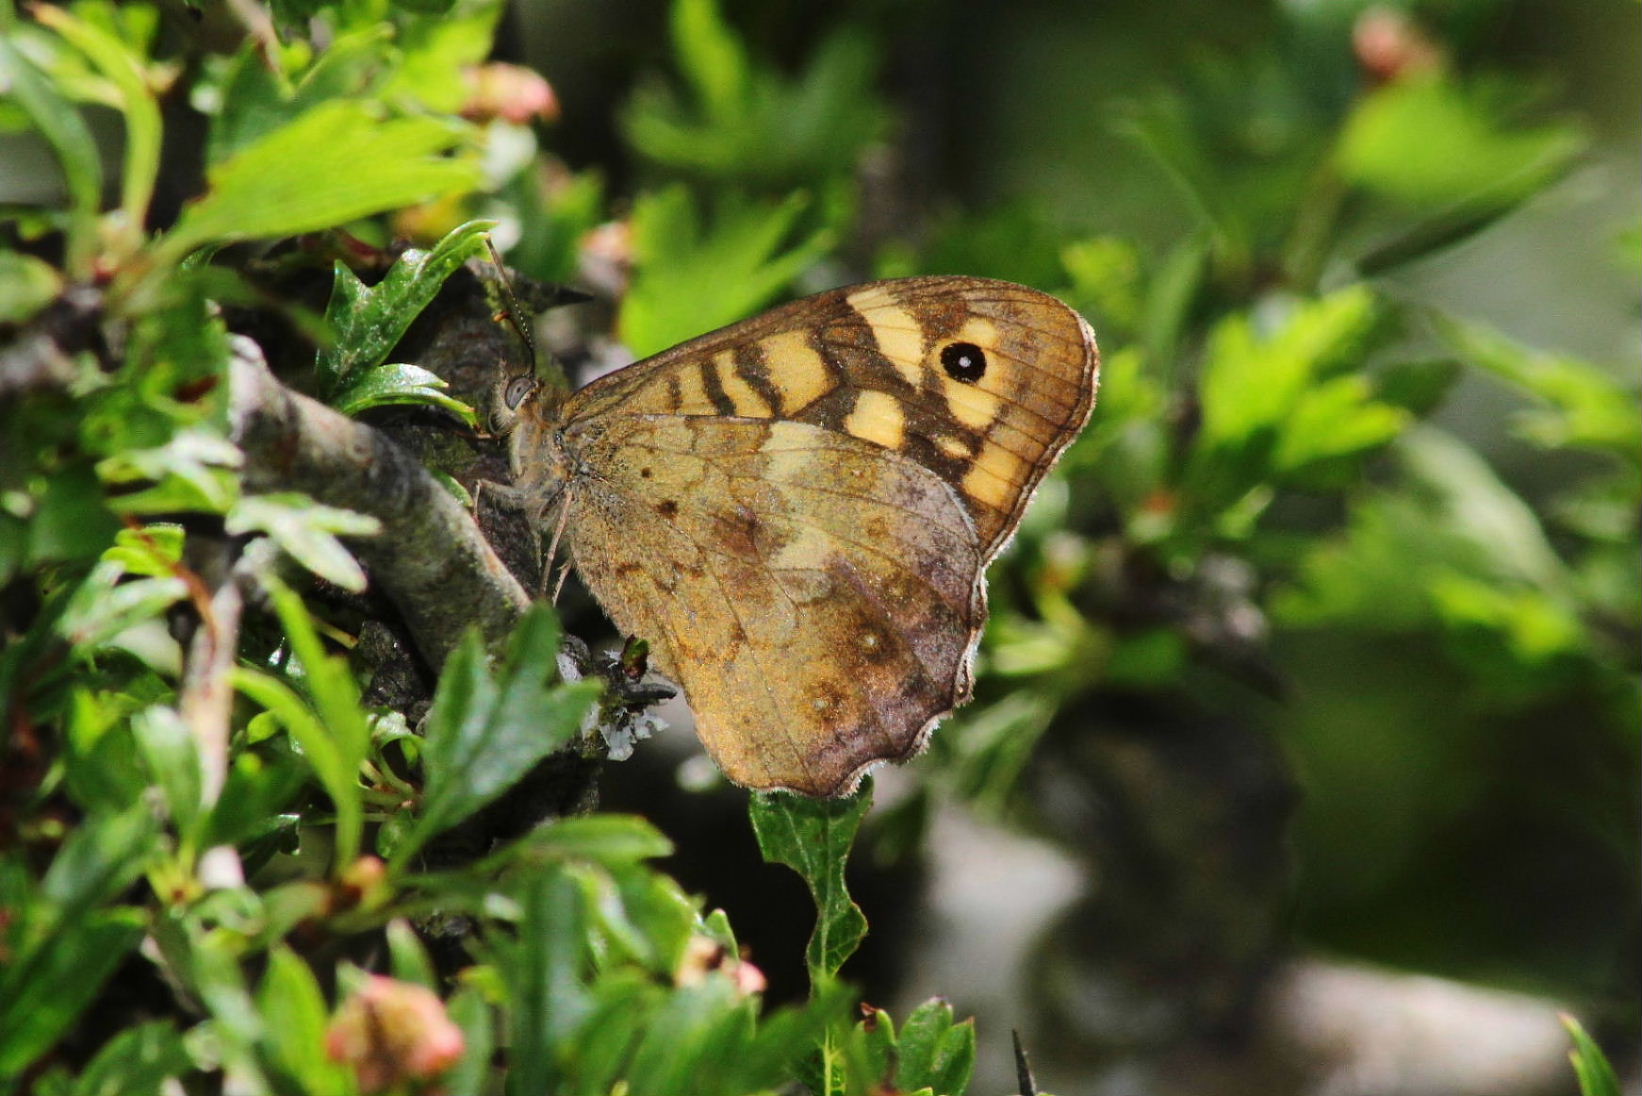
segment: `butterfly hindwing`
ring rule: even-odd
[[[567,539],[579,574],[624,632],[649,638],[654,663],[684,686],[703,742],[731,779],[750,786],[832,796],[849,790],[869,763],[915,753],[932,721],[969,695],[971,653],[984,613],[978,542],[955,492],[927,469],[850,436],[800,422],[651,415],[610,415],[582,453],[601,475],[571,485]]]

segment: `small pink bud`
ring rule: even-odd
[[[354,1067],[361,1090],[368,1095],[385,1092],[408,1082],[429,1080],[453,1066],[465,1050],[462,1032],[449,1018],[439,997],[425,987],[374,974],[362,989],[341,1003],[326,1032],[326,1052],[332,1060]]]
[[[462,109],[462,114],[469,119],[481,121],[497,118],[513,124],[523,124],[535,119],[554,121],[560,116],[560,106],[551,85],[541,75],[526,67],[500,62],[492,62],[468,70],[464,73],[470,96]]]
[[[687,945],[675,976],[676,983],[681,986],[695,985],[705,980],[709,973],[716,971],[727,975],[742,995],[751,995],[763,992],[767,987],[767,979],[757,967],[740,956],[731,955],[723,945],[704,936],[693,936]]]
[[[1412,74],[1430,72],[1442,64],[1441,50],[1403,10],[1387,7],[1373,7],[1362,12],[1353,26],[1353,47],[1358,63],[1371,79],[1378,83],[1388,83]]]

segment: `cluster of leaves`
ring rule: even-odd
[[[276,9],[233,55],[192,54],[189,99],[209,114],[204,191],[163,231],[148,231],[160,167],[160,97],[180,75],[151,8],[90,3],[0,16],[8,120],[43,139],[61,166],[68,202],[15,218],[0,271],[11,333],[0,398],[0,578],[8,605],[0,667],[4,785],[0,798],[0,1091],[144,1093],[205,1075],[245,1092],[398,1091],[435,1082],[455,1090],[753,1093],[808,1076],[817,1091],[962,1091],[974,1057],[973,1029],[932,1001],[897,1030],[883,1012],[857,1022],[835,973],[865,931],[839,875],[867,797],[819,807],[774,798],[758,805],[769,852],[812,876],[822,917],[809,1003],[765,1012],[729,924],[646,863],[671,847],[641,818],[598,814],[545,825],[467,864],[441,864],[428,849],[583,731],[599,688],[558,681],[559,629],[546,609],[528,613],[494,663],[473,637],[446,660],[431,707],[414,730],[402,713],[365,704],[355,668],[333,651],[340,634],[279,577],[278,553],[344,590],[363,590],[366,576],[339,538],[371,534],[373,522],[290,493],[248,493],[228,420],[228,371],[237,348],[220,308],[266,306],[257,289],[203,255],[231,244],[349,226],[358,241],[383,231],[370,217],[416,205],[438,226],[438,203],[508,191],[517,178],[486,180],[483,158],[531,131],[519,123],[463,121],[467,72],[487,55],[498,5]],[[411,402],[475,421],[431,371],[390,358],[406,329],[495,224],[468,221],[426,251],[408,250],[371,286],[339,259],[324,315],[272,302],[323,343],[304,387],[346,414]],[[757,274],[724,309],[754,308],[820,254],[820,237],[773,273],[742,256],[771,244],[766,220],[724,214],[751,235],[718,247]],[[520,242],[550,272],[596,208],[597,186],[572,185]],[[118,111],[126,135],[118,205],[101,207],[101,155],[82,114],[92,102]],[[689,209],[665,191],[640,204],[644,239],[677,232]],[[119,350],[62,336],[54,312],[119,338]],[[245,624],[221,591],[250,596],[278,627]],[[201,575],[201,558],[232,537],[234,573]],[[140,1001],[141,1024],[103,995],[112,978]],[[321,19],[328,48],[297,32],[296,17]],[[67,316],[76,290],[97,294],[82,316]],[[204,652],[217,642],[236,648],[216,663]]]
[[[751,819],[766,857],[799,870],[817,901],[807,1003],[764,1012],[730,927],[648,863],[670,846],[641,819],[596,814],[542,826],[465,865],[438,865],[428,850],[584,727],[595,691],[557,678],[558,630],[546,613],[531,613],[493,665],[475,640],[449,658],[425,720],[366,704],[337,627],[267,561],[277,552],[344,590],[365,585],[341,538],[369,532],[360,518],[287,494],[248,494],[227,421],[228,307],[264,309],[324,338],[305,388],[349,415],[404,402],[475,421],[437,376],[392,354],[417,314],[493,224],[519,269],[568,281],[608,203],[597,175],[537,171],[538,137],[523,121],[471,111],[472,73],[490,53],[497,3],[419,3],[276,4],[242,28],[229,55],[162,34],[155,8],[92,2],[0,14],[0,123],[49,149],[63,178],[61,204],[9,211],[0,263],[0,366],[0,1023],[0,1090],[160,1092],[169,1079],[221,1074],[240,1092],[336,1092],[421,1084],[415,1065],[376,1046],[350,1059],[343,1036],[378,974],[436,993],[461,1050],[439,1066],[451,1091],[753,1092],[801,1079],[817,1092],[962,1092],[974,1058],[974,1029],[934,1001],[896,1025],[878,1009],[857,1020],[836,974],[866,929],[843,887],[842,865],[868,803],[755,798]],[[835,279],[843,246],[875,256],[875,274],[951,271],[1013,277],[1058,293],[1092,318],[1107,350],[1099,415],[1041,496],[997,582],[978,705],[936,739],[932,785],[996,808],[1019,803],[1033,749],[1094,693],[1201,690],[1206,669],[1324,630],[1435,638],[1488,719],[1577,697],[1628,758],[1636,748],[1637,510],[1642,497],[1637,398],[1597,365],[1524,347],[1396,298],[1374,279],[1454,244],[1508,214],[1569,166],[1580,139],[1408,42],[1402,67],[1365,82],[1323,13],[1292,9],[1294,48],[1245,67],[1206,63],[1179,87],[1132,105],[1122,123],[1191,211],[1191,228],[1160,250],[1114,234],[1066,234],[1023,206],[935,221],[908,238],[855,240],[855,165],[892,115],[868,88],[877,46],[861,29],[840,30],[791,75],[759,59],[710,0],[676,0],[671,26],[680,82],[643,84],[622,117],[644,178],[626,220],[617,334],[639,354],[745,316],[806,281]],[[430,243],[368,286],[343,261],[322,316],[276,300],[209,255],[236,244],[339,229],[369,244],[406,232]],[[1547,453],[1580,455],[1581,481],[1548,501],[1527,500],[1437,417],[1446,394],[1466,374],[1493,377],[1526,399],[1517,435]],[[162,103],[179,92],[209,119],[190,204],[162,219]],[[210,550],[227,538],[248,567],[257,625],[224,610]],[[124,137],[113,204],[87,107],[117,113]],[[104,989],[115,976],[142,996],[140,1025]],[[203,673],[218,626],[237,649],[216,673]],[[1581,1082],[1602,1092],[1595,1048],[1580,1042]],[[931,803],[927,787],[900,808],[915,823]]]

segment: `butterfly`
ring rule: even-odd
[[[974,654],[986,619],[985,570],[1015,530],[1037,486],[1092,413],[1100,364],[1092,330],[1075,311],[1049,295],[1007,282],[952,276],[879,281],[812,295],[610,373],[574,392],[525,377],[504,385],[515,496],[563,545],[584,584],[623,633],[647,640],[653,665],[683,688],[704,747],[732,782],[826,798],[851,793],[868,767],[919,753],[937,721],[971,696]]]

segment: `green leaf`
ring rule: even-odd
[[[143,934],[143,919],[139,911],[119,909],[98,912],[61,927],[37,949],[12,958],[0,980],[0,1084],[17,1076],[73,1026]]]
[[[129,233],[139,234],[145,226],[159,167],[162,133],[160,110],[138,58],[123,41],[91,22],[80,19],[66,9],[42,4],[33,12],[42,24],[50,26],[89,58],[117,90],[125,124],[121,207]]]
[[[471,257],[487,254],[485,240],[495,221],[473,220],[451,230],[432,250],[407,250],[376,286],[366,286],[342,264],[336,264],[334,289],[324,317],[334,334],[334,343],[320,351],[316,364],[322,386],[329,392],[359,372],[382,364],[414,320],[434,298],[452,273]],[[406,383],[429,384],[407,372],[398,375]],[[370,394],[369,387],[354,400]],[[388,374],[378,384],[394,379]]]
[[[420,938],[408,922],[402,918],[395,918],[387,925],[386,934],[393,977],[405,982],[413,983],[435,991],[439,988],[438,976]]]
[[[1202,425],[1187,468],[1187,501],[1210,515],[1252,500],[1249,493],[1273,484],[1302,480],[1315,463],[1365,452],[1397,435],[1408,419],[1404,410],[1375,402],[1369,382],[1354,372],[1383,332],[1376,300],[1366,287],[1356,286],[1313,301],[1295,302],[1279,321],[1262,331],[1254,315],[1236,314],[1220,322],[1210,335],[1200,385]]]
[[[484,867],[487,871],[513,865],[538,866],[552,862],[580,860],[612,868],[673,854],[673,843],[645,819],[639,816],[598,813],[558,819],[536,828],[485,860]]]
[[[168,1089],[167,1082],[179,1079],[195,1068],[180,1036],[169,1021],[154,1021],[140,1024],[117,1033],[107,1041],[76,1079],[73,1096],[159,1096]]]
[[[1383,369],[1375,379],[1375,397],[1380,403],[1402,408],[1417,418],[1424,418],[1436,411],[1461,376],[1463,365],[1452,359],[1400,361]]]
[[[1395,80],[1365,97],[1345,126],[1335,161],[1346,180],[1412,205],[1448,204],[1485,196],[1495,203],[1510,203],[1535,190],[1567,164],[1584,143],[1579,134],[1566,126],[1532,127],[1503,123],[1484,90],[1466,90],[1442,78]]]
[[[49,905],[50,916],[43,924],[70,925],[98,906],[117,897],[144,872],[156,848],[157,825],[148,806],[140,803],[120,813],[95,816],[81,821],[58,851],[41,883],[41,895]]]
[[[492,1009],[481,992],[471,986],[464,986],[450,997],[447,1008],[448,1016],[463,1033],[463,1054],[461,1060],[441,1077],[441,1087],[451,1093],[477,1093],[494,1091],[494,1086],[490,1082],[495,1036]]]
[[[117,519],[110,510],[97,478],[82,466],[64,469],[51,477],[33,499],[34,509],[25,528],[24,558],[31,564],[84,559],[95,556],[105,549],[118,529]]]
[[[750,61],[744,46],[725,21],[715,0],[675,0],[671,9],[670,27],[681,70],[699,97],[708,114],[721,120],[734,117],[745,100],[750,77]]]
[[[362,567],[337,537],[377,536],[381,524],[373,517],[317,503],[308,496],[295,493],[278,493],[241,498],[226,515],[225,530],[232,535],[263,533],[293,559],[313,573],[356,594],[365,591],[368,581]]]
[[[703,1093],[718,1091],[713,1074],[716,1069],[732,1069],[736,1053],[750,1039],[755,1025],[756,1003],[742,996],[728,977],[709,977],[700,983],[677,990],[650,1016],[627,1074],[634,1092]]]
[[[242,666],[233,671],[235,687],[274,713],[301,748],[337,810],[336,864],[339,868],[352,862],[358,853],[363,826],[363,791],[359,782],[359,769],[370,747],[370,728],[360,704],[359,691],[343,659],[327,657],[301,598],[272,575],[264,575],[263,584],[273,602],[314,703],[313,712],[289,688],[277,679]]]
[[[272,1061],[304,1092],[345,1094],[354,1090],[351,1072],[328,1057],[324,1047],[329,1011],[318,982],[306,963],[285,945],[277,945],[269,952],[267,967],[256,994],[256,1005],[261,1014],[273,1021],[266,1026],[265,1040]]]
[[[630,865],[611,871],[619,901],[598,903],[594,911],[606,935],[632,958],[659,976],[671,979],[677,971],[698,923],[697,902],[683,891],[672,877],[642,867]]]
[[[1315,544],[1301,564],[1299,584],[1273,598],[1274,613],[1288,623],[1305,626],[1348,621],[1358,628],[1405,630],[1440,622],[1439,605],[1452,614],[1451,622],[1469,627],[1489,618],[1502,626],[1527,626],[1526,638],[1543,634],[1542,625],[1530,622],[1542,614],[1515,603],[1519,592],[1531,591],[1560,600],[1569,583],[1568,572],[1551,545],[1537,515],[1469,447],[1427,426],[1407,433],[1396,449],[1407,479],[1402,485],[1372,493],[1353,506],[1344,535]],[[1493,589],[1486,608],[1472,595],[1479,586]]]
[[[30,319],[48,304],[62,291],[64,284],[63,278],[53,266],[32,256],[6,250],[0,252],[0,325],[21,325]]]
[[[422,812],[391,857],[399,867],[429,838],[484,806],[525,775],[538,761],[573,738],[598,695],[600,685],[592,680],[555,686],[559,637],[558,623],[548,607],[538,604],[525,613],[512,637],[504,664],[494,676],[486,667],[482,644],[476,634],[470,633],[446,662],[426,725],[423,755],[425,782]]]
[[[1542,406],[1516,416],[1516,432],[1542,448],[1578,447],[1613,453],[1633,467],[1642,464],[1634,441],[1642,434],[1642,403],[1635,388],[1621,383],[1614,375],[1592,364],[1568,356],[1537,351],[1522,346],[1482,326],[1443,318],[1439,328],[1469,363],[1479,366],[1526,394]]]
[[[158,247],[156,266],[167,269],[196,248],[207,243],[294,235],[340,225],[372,214],[472,189],[481,176],[472,156],[446,154],[466,138],[467,127],[432,117],[384,118],[367,103],[331,100],[316,107],[244,148],[208,173],[206,194],[190,206]]]
[[[1297,305],[1274,330],[1260,331],[1251,316],[1233,316],[1217,326],[1210,338],[1201,385],[1203,445],[1216,446],[1247,443],[1261,432],[1277,430],[1311,384],[1355,362],[1365,348],[1377,318],[1373,293],[1365,287],[1355,286],[1323,298]]]
[[[618,328],[622,340],[640,357],[743,318],[767,304],[800,273],[819,259],[831,245],[832,231],[821,228],[799,242],[784,246],[807,202],[799,193],[776,205],[747,204],[731,197],[721,197],[707,222],[687,187],[676,186],[639,197],[632,218],[636,271],[620,313]]]
[[[975,1054],[975,1034],[973,1020],[954,1023],[952,1006],[937,997],[918,1006],[903,1025],[898,1042],[898,1062],[895,1076],[897,1088],[904,1091],[927,1088],[938,1094],[962,1094],[967,1086],[973,1070]]]
[[[513,1096],[529,1096],[558,1090],[557,1052],[590,1010],[591,1002],[582,981],[587,936],[584,891],[566,868],[553,867],[528,879],[519,897],[522,913],[516,940],[496,942],[501,962],[498,968],[508,986],[512,1032],[510,1065],[507,1092]]]
[[[121,487],[149,481],[156,485],[148,489],[123,493],[111,501],[119,512],[128,514],[159,513],[192,510],[224,514],[237,498],[238,480],[233,474],[243,463],[243,455],[238,448],[217,433],[202,427],[176,431],[163,445],[117,453],[98,463],[97,472],[106,485]]]
[[[189,842],[196,836],[203,809],[204,767],[191,730],[174,707],[157,705],[135,713],[132,718],[131,729],[141,757],[153,782],[162,790],[173,822],[181,836]]]
[[[817,920],[805,954],[813,989],[831,981],[845,960],[856,950],[867,929],[865,917],[848,895],[844,874],[847,858],[862,819],[871,806],[872,792],[869,778],[852,797],[837,799],[811,799],[783,792],[754,794],[749,801],[749,814],[764,860],[789,866],[803,877],[817,906]]]
[[[1614,1069],[1600,1048],[1575,1018],[1564,1013],[1561,1018],[1574,1043],[1574,1049],[1570,1051],[1569,1056],[1578,1080],[1581,1096],[1621,1096],[1622,1088]]]
[[[134,632],[149,626],[158,626],[163,612],[188,597],[187,584],[183,578],[172,576],[121,581],[120,569],[114,564],[99,564],[75,592],[60,622],[61,635],[83,656],[90,656],[105,648],[124,646]],[[171,654],[167,660],[180,667],[180,648],[168,637]]]
[[[331,403],[338,411],[351,416],[374,407],[392,405],[423,405],[441,408],[455,414],[471,427],[477,424],[477,414],[471,406],[443,393],[448,386],[442,378],[428,370],[409,364],[389,364],[366,369],[356,374],[348,384],[332,397]]]
[[[0,82],[8,84],[7,91],[21,106],[33,124],[51,146],[62,170],[69,199],[66,269],[73,279],[89,278],[98,248],[98,216],[101,203],[102,167],[95,140],[76,107],[61,92],[59,88],[11,43],[12,26],[0,21]],[[12,18],[9,6],[0,20]]]
[[[358,762],[328,729],[294,690],[277,678],[242,665],[233,671],[232,680],[236,690],[261,706],[281,724],[294,741],[335,807],[340,846],[346,839],[345,834],[361,832],[363,824],[363,794],[358,777]]]
[[[1400,434],[1410,422],[1410,416],[1400,408],[1375,402],[1369,379],[1361,375],[1350,375],[1315,384],[1297,399],[1285,421],[1270,460],[1274,473],[1291,478],[1319,462],[1357,454],[1386,444]]]
[[[727,23],[716,0],[674,0],[671,11],[672,41],[689,94],[678,95],[658,84],[642,85],[622,116],[627,136],[638,153],[668,167],[718,179],[743,180],[764,186],[814,185],[816,179],[842,179],[855,169],[861,149],[882,133],[889,113],[870,90],[876,82],[879,54],[872,39],[847,26],[827,37],[795,78],[751,60],[746,46]]]

